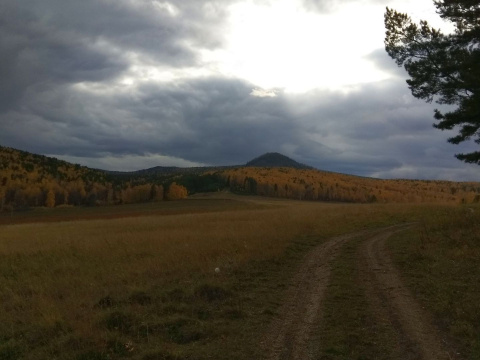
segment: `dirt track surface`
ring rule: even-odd
[[[321,344],[315,334],[322,326],[322,316],[323,304],[330,280],[332,265],[345,243],[357,238],[363,238],[357,253],[357,264],[360,276],[358,283],[363,289],[373,310],[375,321],[387,322],[393,327],[398,338],[396,342],[403,359],[415,359],[432,360],[455,359],[453,351],[448,352],[445,348],[445,343],[433,325],[430,316],[418,303],[403,283],[398,272],[394,266],[384,243],[394,233],[405,229],[412,225],[399,225],[390,227],[344,235],[333,238],[318,246],[308,254],[292,280],[292,285],[288,288],[286,296],[277,316],[272,323],[270,330],[263,341],[267,360],[297,360],[318,359]]]

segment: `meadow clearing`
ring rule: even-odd
[[[37,209],[29,213],[5,215],[0,218],[0,359],[143,359],[260,359],[265,357],[261,342],[278,312],[293,275],[307,253],[333,236],[415,221],[412,228],[394,235],[387,243],[404,281],[423,305],[433,316],[438,327],[463,359],[478,359],[480,355],[479,323],[480,271],[480,208],[476,206],[412,204],[349,204],[293,201],[218,193],[206,196],[199,195],[185,200],[118,207]],[[332,284],[336,284],[326,299],[331,316],[326,317],[328,326],[318,330],[325,338],[320,351],[323,359],[371,358],[393,358],[381,350],[389,347],[388,331],[383,332],[382,344],[375,345],[375,332],[368,333],[358,319],[369,317],[366,300],[356,279],[355,253],[361,241],[357,239],[346,244],[333,265]]]

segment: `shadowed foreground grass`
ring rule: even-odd
[[[163,203],[161,213],[152,212],[150,203],[144,217],[137,213],[134,217],[53,222],[22,224],[0,226],[0,359],[77,359],[250,359],[261,358],[258,345],[261,336],[279,305],[290,275],[309,248],[332,236],[356,230],[418,219],[420,214],[433,213],[440,206],[325,204],[238,197],[212,210],[209,200],[188,200],[169,214]],[[447,212],[455,208],[441,207]]]
[[[434,316],[438,325],[447,334],[446,343],[460,350],[460,358],[473,360],[480,359],[480,207],[438,208],[428,214],[419,218],[420,222],[417,229],[395,235],[389,243],[398,267],[402,272],[404,278],[414,294]]]

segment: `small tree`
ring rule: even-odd
[[[169,200],[175,200],[182,199],[187,197],[188,193],[186,188],[173,182],[174,183],[171,183],[166,194],[166,199]]]
[[[419,25],[413,23],[409,16],[387,8],[385,15],[385,25],[386,29],[385,46],[387,52],[396,62],[399,66],[403,65],[411,78],[406,81],[413,95],[430,103],[434,99],[438,104],[457,105],[455,110],[444,113],[436,109],[433,116],[438,122],[433,126],[441,130],[450,130],[457,126],[460,126],[459,135],[449,138],[449,142],[455,144],[474,138],[476,143],[480,145],[480,2],[476,0],[441,0],[434,1],[438,14],[444,19],[453,22],[456,28],[453,34],[445,35],[439,30],[431,28],[426,21],[421,21]],[[480,152],[476,151],[471,153],[454,155],[459,159],[466,162],[480,164]]]
[[[49,190],[48,190],[45,203],[46,207],[51,208],[55,207],[55,192],[51,189]]]

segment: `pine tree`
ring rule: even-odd
[[[415,24],[407,14],[400,13],[387,7],[385,15],[385,25],[386,29],[385,46],[387,52],[396,62],[399,66],[403,65],[410,76],[407,83],[414,97],[430,102],[434,100],[440,104],[457,105],[455,110],[444,113],[436,109],[433,117],[438,121],[433,126],[441,130],[449,130],[460,126],[459,135],[449,138],[449,142],[455,144],[474,138],[475,143],[480,144],[480,2],[476,0],[442,0],[434,2],[440,17],[455,24],[455,33],[446,35],[433,28],[425,21],[421,21],[419,25]],[[476,151],[466,154],[455,154],[457,158],[465,162],[480,164],[480,151]]]

